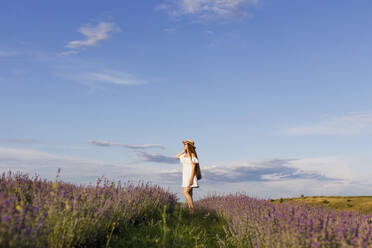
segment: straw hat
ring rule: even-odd
[[[183,144],[187,144],[187,143],[194,147],[195,149],[195,144],[193,140],[189,139],[182,141]]]

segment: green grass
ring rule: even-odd
[[[147,216],[125,225],[116,227],[108,241],[106,247],[118,248],[119,247],[195,247],[219,247],[219,240],[229,243],[229,236],[226,235],[227,225],[227,221],[223,218],[211,210],[197,209],[194,215],[190,213],[185,203],[177,203],[174,209],[168,209],[166,208],[160,209],[151,217]],[[332,196],[310,196],[312,197],[284,198],[269,201],[273,203],[299,202],[304,202],[312,205],[325,207],[337,210],[359,211],[363,213],[372,213],[372,197],[368,196],[352,196],[348,197]]]
[[[362,213],[372,213],[372,196],[305,196],[307,197],[289,198],[284,198],[279,199],[271,200],[272,203],[282,203],[295,201],[296,202],[301,202],[303,201],[308,204],[325,207],[337,210],[358,211]]]
[[[227,223],[222,217],[218,216],[212,211],[206,211],[202,209],[196,209],[195,213],[191,214],[188,209],[183,206],[183,203],[178,203],[173,210],[163,209],[149,219],[128,224],[127,226],[118,229],[112,236],[106,247],[175,247],[209,247],[218,247],[218,239],[225,240],[225,235],[224,226],[226,227]]]

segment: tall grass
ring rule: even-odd
[[[0,247],[103,247],[108,246],[113,233],[130,224],[138,223],[148,219],[160,208],[166,206],[171,209],[175,207],[177,200],[176,195],[165,191],[158,186],[154,186],[143,182],[136,185],[129,183],[122,185],[120,181],[116,184],[104,178],[99,178],[95,186],[82,186],[61,182],[57,180],[53,181],[42,180],[37,176],[31,178],[25,174],[9,172],[3,173],[0,179]]]
[[[218,216],[211,211],[207,211],[203,209],[198,209],[192,215],[181,203],[176,205],[174,211],[168,211],[167,206],[162,209],[158,209],[158,214],[154,214],[152,218],[144,222],[138,223],[135,225],[128,225],[125,231],[113,236],[110,245],[113,247],[151,247],[172,248],[183,247],[210,248],[219,247],[218,240],[225,239],[224,227],[226,223],[224,219]]]

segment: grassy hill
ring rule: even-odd
[[[289,198],[284,198],[279,199],[271,200],[272,203],[289,202],[296,202],[300,203],[305,202],[303,203],[309,204],[313,206],[318,206],[325,207],[337,210],[352,211],[358,211],[365,214],[372,213],[372,196],[305,196],[307,197]]]

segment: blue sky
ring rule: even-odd
[[[283,197],[303,194],[316,195],[357,195],[368,194],[372,188],[369,179],[372,174],[371,138],[372,130],[372,60],[371,2],[367,0],[354,1],[227,0],[220,1],[206,0],[107,1],[53,1],[5,1],[0,12],[0,171],[19,170],[53,179],[60,167],[63,180],[79,183],[94,182],[98,176],[103,175],[113,179],[148,180],[177,192],[182,200],[181,165],[174,157],[183,148],[181,141],[190,137],[195,141],[204,177],[196,194],[197,199],[213,191],[219,193],[242,191],[257,197]]]

